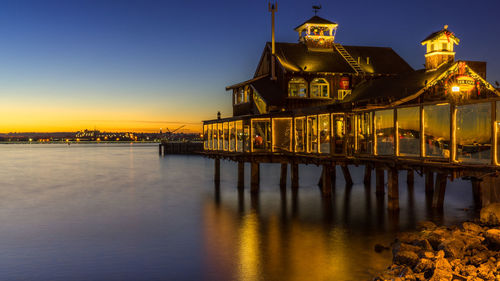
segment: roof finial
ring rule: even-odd
[[[312,7],[314,11],[316,17],[318,10],[319,10],[323,7],[320,5],[313,5]]]
[[[447,30],[448,29],[448,25],[444,25],[444,29]]]

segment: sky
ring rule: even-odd
[[[38,0],[2,0],[0,4],[0,133],[17,132],[50,132],[73,131],[95,128],[102,131],[129,131],[152,132],[185,126],[184,131],[196,132],[201,130],[201,120],[216,118],[217,110],[223,117],[232,115],[231,94],[224,87],[252,78],[266,41],[270,41],[270,18],[266,0],[209,1],[205,0],[162,1],[158,0],[66,0],[62,1]],[[500,81],[500,1],[494,0],[460,1],[314,1],[285,0],[279,1],[276,17],[276,39],[283,42],[297,42],[298,36],[293,29],[314,15],[311,5],[323,4],[318,15],[339,24],[336,41],[341,44],[391,47],[415,69],[423,68],[425,48],[419,44],[426,36],[447,24],[461,41],[456,50],[456,59],[488,61],[488,82]]]

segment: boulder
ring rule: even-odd
[[[433,230],[437,228],[436,224],[430,221],[422,221],[417,224],[417,229],[421,231],[424,230],[432,231]]]
[[[446,240],[441,243],[438,247],[439,250],[443,250],[446,258],[454,259],[458,259],[463,258],[464,254],[465,243],[460,239],[453,239],[451,240]]]
[[[470,222],[466,222],[462,223],[462,229],[466,232],[474,235],[478,235],[479,233],[483,232],[483,231],[482,227],[474,223]]]
[[[409,251],[399,251],[394,257],[393,259],[394,263],[398,264],[399,265],[405,265],[412,268],[417,264],[419,260],[417,254],[413,252]]]
[[[414,272],[418,273],[422,273],[434,269],[434,264],[430,259],[422,258],[418,261],[418,262],[416,266],[414,268]]]
[[[488,244],[489,248],[498,249],[500,246],[500,230],[496,229],[490,229],[486,231],[484,235]]]
[[[481,223],[491,226],[495,226],[500,224],[500,203],[493,203],[481,209],[480,215],[480,219]]]

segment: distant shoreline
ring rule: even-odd
[[[0,144],[71,144],[124,144],[159,144],[159,142],[155,141],[67,141],[69,142],[63,141],[48,141],[44,142],[34,141],[31,142],[27,141],[14,141],[16,142],[8,141],[0,141]]]

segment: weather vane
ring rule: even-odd
[[[313,5],[312,7],[314,11],[315,15],[317,15],[318,10],[319,10],[323,7],[320,5]]]

